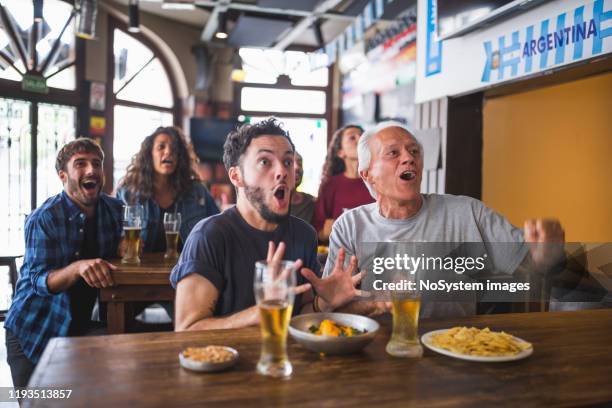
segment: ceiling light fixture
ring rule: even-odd
[[[218,26],[216,34],[215,32],[215,37],[219,39],[225,39],[228,37],[227,28],[227,21],[225,13],[219,13],[218,22]]]
[[[231,77],[232,81],[237,82],[243,82],[246,76],[246,73],[243,68],[243,62],[240,56],[236,50],[232,58],[232,68]]]
[[[75,34],[79,37],[86,39],[94,39],[95,37],[96,24],[98,1],[96,0],[78,0],[76,4],[78,16],[77,28]]]
[[[129,0],[128,9],[129,18],[128,31],[134,33],[140,32],[139,15],[139,4],[138,0]]]
[[[33,14],[34,22],[42,22],[43,18],[43,0],[33,0]]]
[[[190,3],[171,1],[165,1],[161,4],[162,9],[171,10],[193,10],[195,9],[195,5],[194,3]]]

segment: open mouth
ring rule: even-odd
[[[164,159],[166,160],[162,160],[161,164],[162,162],[162,164],[173,165],[174,163],[173,161],[169,159]]]
[[[408,170],[406,171],[405,171],[400,174],[400,178],[403,180],[408,181],[412,180],[416,178],[416,172]]]
[[[279,201],[283,201],[285,198],[288,192],[287,188],[284,186],[280,186],[274,191],[274,195]]]
[[[84,189],[89,192],[94,191],[96,190],[98,186],[98,182],[95,180],[86,180],[81,184]]]

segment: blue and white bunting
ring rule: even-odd
[[[381,18],[385,10],[385,5],[395,0],[372,0],[367,3],[362,12],[358,15],[353,23],[346,28],[344,32],[335,38],[322,48],[316,51],[318,53],[325,53],[328,57],[328,64],[332,64],[337,60],[338,56],[342,54],[347,50],[351,48],[359,41],[363,38],[365,33],[369,27]]]

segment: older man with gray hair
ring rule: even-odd
[[[515,227],[502,216],[486,206],[480,201],[469,197],[439,194],[421,194],[420,189],[424,163],[422,146],[409,129],[399,122],[383,122],[363,134],[358,145],[358,170],[376,202],[347,211],[334,223],[330,237],[330,250],[324,272],[325,277],[332,271],[339,250],[343,248],[347,255],[355,255],[361,268],[364,262],[363,243],[374,242],[437,242],[516,243],[512,250],[497,258],[496,268],[511,273],[523,264],[544,265],[550,258],[547,245],[529,246],[524,244],[531,242],[564,242],[564,232],[558,220],[526,220],[523,231]],[[468,305],[446,304],[441,311],[427,310],[427,304],[421,315],[467,315],[475,313],[475,304]],[[383,304],[375,302],[355,301],[343,308],[348,311],[372,315],[380,313],[386,309]],[[328,309],[321,299],[318,304],[322,310]]]

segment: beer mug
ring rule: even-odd
[[[164,222],[165,235],[166,239],[166,251],[164,255],[164,259],[170,261],[174,261],[178,259],[178,246],[179,234],[181,223],[181,213],[165,213],[163,222]]]
[[[140,263],[140,256],[141,236],[143,213],[143,209],[142,205],[126,205],[124,208],[124,219],[123,221],[125,238],[127,245],[125,253],[122,259],[122,263],[127,264],[136,264]]]
[[[286,345],[289,322],[292,314],[296,281],[295,265],[293,261],[271,262],[261,261],[256,263],[255,268],[254,289],[256,301],[259,309],[261,334],[262,338],[260,359],[257,365],[257,370],[260,374],[278,378],[289,377],[292,372],[292,367],[287,354]]]
[[[392,316],[393,326],[391,338],[386,346],[387,353],[395,357],[403,357],[408,358],[421,357],[423,353],[423,349],[420,343],[418,333],[418,327],[421,297],[416,284],[414,284],[415,290],[399,291],[392,290],[390,294],[392,303]],[[415,275],[402,274],[404,279],[415,281]]]

